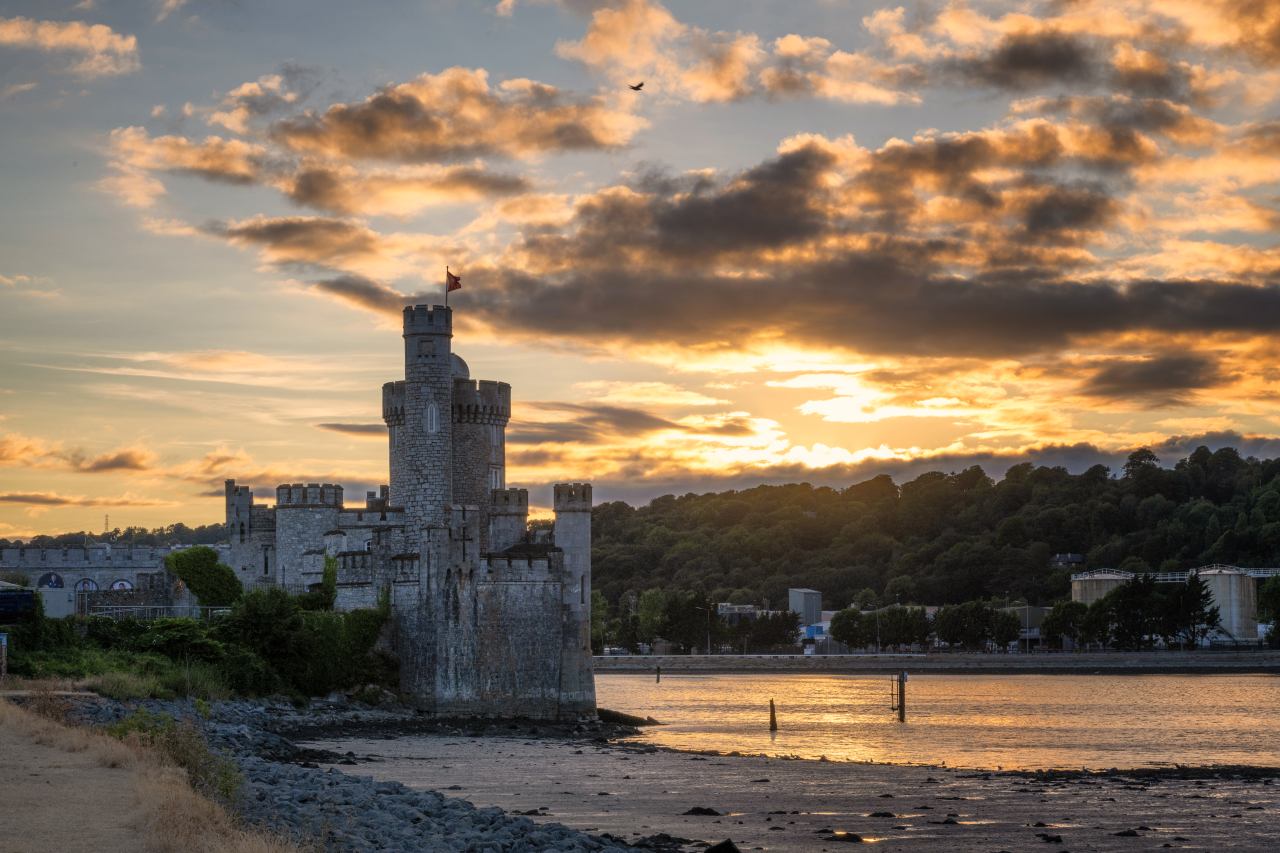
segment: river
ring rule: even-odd
[[[891,684],[889,676],[770,674],[693,675],[664,673],[660,684],[650,675],[608,673],[595,676],[599,706],[656,718],[667,725],[647,728],[641,739],[663,747],[834,760],[994,769],[1083,768],[1095,769],[1218,764],[1280,766],[1280,742],[1271,717],[1280,703],[1280,678],[1254,675],[919,675],[910,677],[907,693],[907,723],[899,723],[890,708]],[[768,732],[769,699],[775,700],[780,730]]]

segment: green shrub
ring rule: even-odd
[[[161,618],[148,623],[144,631],[131,639],[128,644],[129,649],[144,652],[155,652],[176,660],[195,660],[213,662],[221,660],[225,654],[223,644],[212,638],[207,623],[192,618]]]
[[[8,583],[25,588],[30,586],[30,580],[25,573],[10,571],[0,572],[0,582]]]
[[[166,567],[169,572],[184,582],[203,606],[228,607],[243,595],[243,587],[232,568],[219,562],[217,552],[205,545],[186,549],[172,553],[165,558]]]
[[[295,600],[300,609],[313,611],[326,610],[332,610],[336,599],[336,582],[338,565],[337,558],[326,556],[324,560],[324,567],[321,584],[317,588],[296,596]]]

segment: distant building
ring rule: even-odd
[[[822,607],[822,597],[819,591],[801,588],[793,588],[788,590],[789,610],[799,615],[802,626],[814,625],[821,621]]]
[[[1049,564],[1051,568],[1060,568],[1079,569],[1083,567],[1085,563],[1084,555],[1076,553],[1059,553],[1051,556]]]
[[[717,616],[726,625],[731,626],[754,621],[759,618],[761,611],[754,605],[739,605],[723,602],[716,605]]]

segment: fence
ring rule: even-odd
[[[185,618],[210,619],[228,614],[231,610],[225,607],[187,606],[118,606],[108,605],[89,608],[89,615],[118,619],[153,620],[163,618]]]

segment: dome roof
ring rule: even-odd
[[[467,364],[461,357],[456,354],[451,354],[452,359],[451,376],[454,378],[460,378],[469,379],[470,375],[469,368]]]

